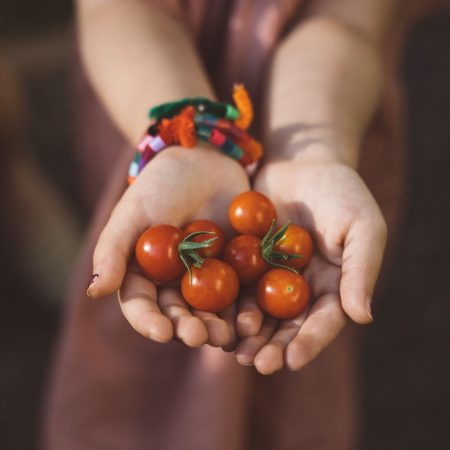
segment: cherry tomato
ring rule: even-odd
[[[165,282],[174,280],[180,277],[187,270],[179,257],[178,246],[184,237],[184,233],[179,229],[170,225],[159,225],[147,229],[138,239],[135,250],[136,259],[139,265],[145,274],[156,281]]]
[[[264,274],[258,283],[257,288],[257,301],[262,310],[274,317],[280,319],[290,319],[294,318],[304,311],[308,303],[309,295],[309,287],[303,276],[295,274],[289,270],[275,268]]]
[[[193,222],[186,227],[184,231],[186,235],[194,232],[205,231],[210,232],[214,232],[216,236],[208,234],[195,236],[191,241],[200,243],[209,239],[213,237],[218,237],[211,246],[207,248],[197,250],[197,252],[201,257],[206,258],[218,258],[222,255],[225,244],[225,237],[224,233],[219,226],[217,226],[214,222],[207,220],[198,220]]]
[[[291,224],[290,224],[285,233],[282,239],[277,242],[274,249],[287,254],[295,254],[304,255],[301,257],[285,261],[282,263],[296,269],[302,268],[308,264],[311,258],[313,247],[312,239],[308,231],[301,227]]]
[[[192,277],[192,281],[188,272],[182,277],[181,288],[182,294],[187,303],[194,308],[201,310],[216,313],[230,306],[236,300],[239,290],[239,281],[235,271],[226,263],[217,259],[209,258],[204,261],[200,269],[191,265]]]
[[[224,261],[228,263],[236,272],[241,283],[246,285],[256,282],[269,268],[269,266],[261,256],[261,241],[258,237],[250,235],[240,235],[231,240],[226,246],[224,256]]]
[[[232,226],[236,231],[242,234],[248,234],[257,236],[261,238],[266,234],[270,227],[273,220],[276,220],[277,216],[275,208],[270,199],[261,193],[254,191],[249,191],[241,194],[234,198],[229,209],[229,219]]]

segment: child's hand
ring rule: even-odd
[[[295,319],[282,321],[266,318],[258,334],[253,336],[251,330],[258,329],[264,316],[253,300],[248,299],[241,305],[237,321],[237,332],[242,337],[249,336],[241,342],[236,350],[237,360],[243,364],[254,364],[259,372],[267,374],[282,369],[284,365],[293,370],[298,370],[312,360],[329,344],[334,340],[345,324],[347,315],[356,322],[362,324],[371,322],[371,299],[383,256],[386,240],[386,225],[377,205],[363,182],[354,170],[336,161],[296,161],[269,162],[258,175],[254,188],[268,195],[276,204],[280,224],[290,219],[296,224],[302,225],[312,233],[316,248],[312,260],[304,272],[311,288],[311,308]]]
[[[175,147],[165,150],[151,161],[125,193],[115,208],[98,241],[94,254],[93,273],[99,275],[89,289],[89,296],[99,298],[119,290],[119,301],[122,312],[133,328],[144,336],[160,342],[167,342],[175,336],[186,344],[195,347],[207,342],[215,346],[224,346],[235,340],[233,307],[219,315],[198,311],[191,312],[181,296],[179,288],[164,287],[158,288],[144,276],[133,259],[135,241],[147,227],[159,224],[169,224],[182,227],[191,221],[200,218],[214,220],[226,233],[230,232],[227,215],[228,206],[234,196],[249,189],[248,177],[242,167],[230,158],[207,146],[198,145],[194,150]]]

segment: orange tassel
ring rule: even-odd
[[[160,123],[158,127],[159,131],[159,134],[161,138],[166,144],[167,146],[173,144],[174,142],[174,137],[172,129],[172,121],[168,119],[163,119]]]
[[[173,127],[173,131],[179,143],[184,147],[188,148],[192,148],[196,144],[197,138],[196,138],[194,121],[195,111],[194,107],[190,106],[184,108],[180,114],[174,118],[172,123]]]
[[[188,106],[181,111],[182,112],[170,120],[165,118],[159,123],[159,133],[162,140],[168,145],[175,144],[179,144],[184,147],[189,148],[193,147],[197,141],[194,122],[195,110],[192,106]]]
[[[250,125],[253,119],[254,114],[253,110],[253,106],[251,100],[247,91],[243,84],[235,84],[233,92],[233,99],[240,113],[240,117],[233,123],[237,126],[245,131]]]
[[[263,153],[263,149],[260,143],[253,139],[247,139],[241,140],[236,141],[236,145],[238,145],[244,151],[244,155],[240,162],[245,166],[253,163],[257,161],[262,157]]]

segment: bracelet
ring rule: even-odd
[[[137,146],[135,156],[129,167],[128,176],[128,183],[132,184],[136,178],[150,160],[158,153],[171,145],[178,144],[185,148],[192,148],[198,140],[208,142],[217,147],[220,151],[241,163],[250,175],[256,170],[257,164],[263,154],[262,145],[246,132],[253,119],[253,105],[246,89],[242,84],[236,84],[233,89],[233,99],[236,106],[230,104],[215,102],[203,97],[187,98],[174,102],[166,103],[150,108],[149,117],[152,121],[145,134]]]

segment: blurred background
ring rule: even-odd
[[[69,0],[31,2],[24,0],[1,0],[0,7],[0,285],[2,308],[0,319],[0,448],[7,450],[32,450],[36,448],[42,398],[62,311],[64,292],[71,266],[75,261],[89,216],[89,205],[84,204],[77,185],[77,162],[72,151],[76,141],[76,132],[71,119],[71,82],[70,63],[73,52],[73,7]],[[362,415],[363,425],[361,450],[443,450],[450,449],[450,203],[450,6],[416,24],[409,37],[402,64],[402,75],[407,96],[407,136],[408,140],[407,201],[392,271],[388,274],[382,302],[375,305],[375,324],[364,331],[362,359],[363,391]]]

